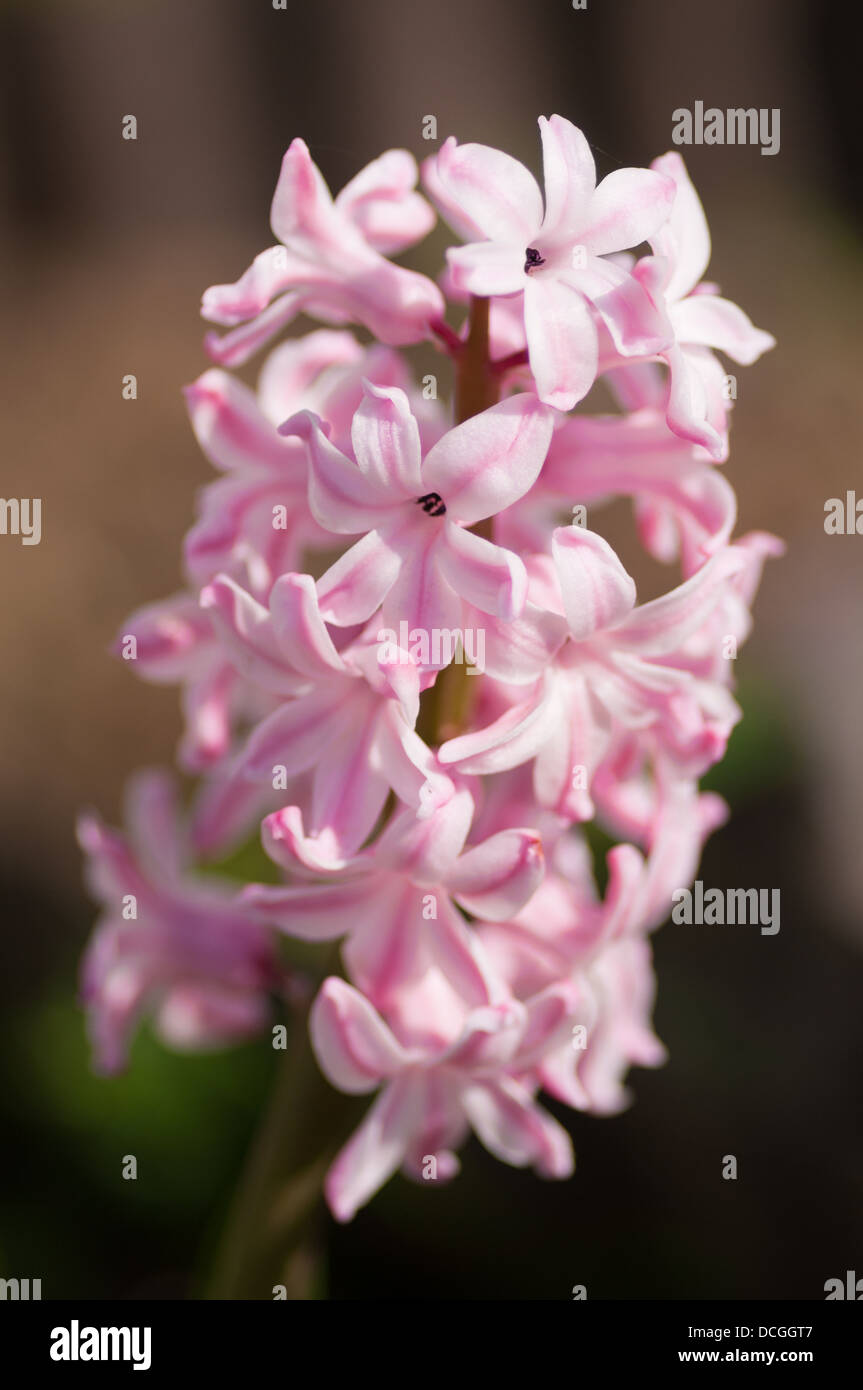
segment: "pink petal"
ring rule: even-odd
[[[601,536],[580,526],[555,529],[552,538],[552,549],[571,636],[579,642],[618,623],[633,609],[636,597],[635,585],[611,547]]]
[[[540,400],[561,410],[570,410],[588,393],[596,377],[598,357],[597,330],[584,299],[580,293],[559,276],[538,274],[529,277],[524,296],[525,325],[531,366]]]
[[[279,427],[279,435],[302,438],[307,445],[310,465],[309,482],[309,506],[315,518],[324,529],[335,533],[354,534],[370,530],[391,511],[394,499],[397,505],[401,498],[392,499],[383,481],[369,475],[331,443],[321,421],[310,411],[301,411]]]
[[[338,626],[350,626],[367,621],[379,608],[399,577],[402,566],[402,557],[383,536],[374,530],[366,534],[326,571],[317,583],[318,605],[324,620]]]
[[[727,442],[708,419],[708,395],[705,381],[698,359],[676,344],[665,352],[670,374],[667,414],[669,427],[679,437],[705,448],[714,460],[721,463],[727,455]]]
[[[543,209],[540,191],[534,178],[522,164],[507,154],[487,146],[476,144],[459,145],[451,136],[439,150],[436,168],[437,176],[445,193],[482,232],[486,238],[506,241],[525,248],[530,246],[542,221]]]
[[[415,499],[424,491],[420,468],[421,456],[419,430],[405,392],[397,387],[376,386],[367,381],[363,383],[363,399],[353,419],[351,434],[353,448],[357,463],[365,478],[385,496],[395,501],[406,498]]]
[[[454,591],[481,611],[498,617],[504,622],[514,621],[523,611],[527,594],[527,575],[522,561],[512,552],[457,525],[447,523],[441,542],[435,550],[437,564]]]
[[[367,243],[385,255],[397,253],[421,239],[430,231],[436,219],[428,203],[415,191],[418,175],[416,162],[409,151],[394,149],[386,152],[366,166],[340,191],[335,200],[336,207],[358,227]]]
[[[426,517],[418,510],[418,520],[398,538],[401,566],[397,577],[383,600],[383,625],[398,634],[402,622],[407,624],[408,631],[423,632],[430,638],[435,633],[451,632],[460,628],[461,610],[459,599],[447,579],[444,568],[443,546],[436,543],[441,532],[434,520]],[[440,643],[436,662],[433,644],[429,642],[429,670],[444,662],[446,657],[445,644]]]
[[[538,1107],[527,1089],[512,1079],[504,1078],[499,1083],[468,1087],[463,1093],[462,1102],[472,1127],[483,1144],[494,1156],[513,1166],[520,1167],[533,1166],[542,1177],[568,1178],[575,1168],[570,1136],[552,1117]]]
[[[325,1180],[325,1194],[332,1214],[339,1222],[347,1222],[401,1166],[415,1131],[422,1121],[411,1082],[391,1082],[373,1105],[360,1126],[336,1158]]]
[[[651,239],[656,254],[665,258],[670,267],[670,275],[665,287],[665,293],[669,303],[674,303],[690,293],[704,276],[710,259],[711,249],[709,229],[702,205],[688,175],[683,159],[677,152],[670,152],[652,161],[651,168],[673,180],[677,188],[670,219]]]
[[[744,311],[730,301],[711,294],[698,294],[691,296],[675,306],[672,318],[679,342],[704,344],[724,352],[740,365],[751,365],[766,351],[775,346],[775,337],[755,327]]]
[[[676,186],[673,180],[651,170],[624,168],[613,171],[599,184],[591,200],[587,219],[588,225],[579,231],[579,241],[591,255],[605,255],[633,247],[651,238],[668,219],[675,198]]]
[[[615,631],[615,641],[630,650],[654,656],[667,654],[675,650],[693,634],[722,600],[731,577],[745,568],[745,558],[735,547],[728,547],[715,555],[694,575],[669,593],[636,609]]]
[[[374,911],[375,887],[372,879],[352,878],[337,882],[284,887],[250,884],[242,890],[241,902],[253,910],[265,924],[274,926],[291,937],[305,941],[325,941],[336,940],[348,934],[355,924],[357,911]]]
[[[589,299],[601,317],[618,353],[627,356],[652,355],[663,351],[672,341],[675,334],[663,308],[659,307],[638,278],[610,261],[591,256],[585,268],[566,272],[565,279]]]
[[[251,734],[239,760],[246,777],[258,781],[272,781],[274,767],[283,765],[288,775],[295,775],[311,767],[319,756],[322,747],[328,746],[342,725],[344,718],[345,690],[338,686],[331,691],[315,690],[309,694],[282,705],[257,724]]]
[[[274,426],[263,414],[252,391],[226,372],[211,368],[185,390],[185,397],[193,429],[201,447],[215,466],[224,469],[265,465],[281,471],[293,460],[298,473],[301,467],[298,447],[285,444],[279,437]]]
[[[553,415],[532,394],[524,393],[506,399],[450,430],[428,453],[422,468],[423,492],[436,491],[446,503],[448,519],[471,525],[508,507],[528,492],[538,476],[547,452],[553,428]]]
[[[329,977],[322,985],[310,1012],[310,1033],[313,1047],[321,1069],[334,1086],[342,1092],[360,1094],[370,1092],[383,1080],[396,1076],[407,1064],[408,1056],[377,1012],[363,995],[339,977]]]
[[[586,210],[594,193],[596,182],[595,164],[589,145],[582,132],[569,121],[556,114],[547,119],[540,116],[539,121],[542,142],[545,190],[545,218],[543,226],[543,235],[560,236],[582,227]]]
[[[347,667],[336,649],[321,617],[314,580],[309,575],[284,574],[275,582],[270,594],[270,609],[273,631],[280,648],[290,666],[309,678],[321,679],[333,672],[346,673]]]
[[[204,341],[204,347],[209,357],[221,366],[234,368],[242,365],[268,341],[294,320],[304,307],[307,299],[298,293],[282,293],[257,315],[221,337],[214,333],[206,334]]]
[[[439,750],[439,760],[445,766],[454,766],[465,775],[491,774],[517,767],[533,758],[548,737],[553,718],[550,689],[541,680],[529,699],[512,707],[486,728],[446,741]]]
[[[515,295],[524,289],[524,247],[506,242],[478,241],[463,247],[448,248],[446,254],[453,292],[457,294],[470,294],[483,297]]]
[[[448,878],[447,886],[465,910],[483,920],[504,921],[516,915],[532,896],[542,879],[545,868],[541,837],[533,830],[512,829],[499,832],[462,854]]]
[[[227,575],[219,575],[201,592],[201,608],[210,616],[231,661],[243,676],[266,689],[281,694],[291,694],[303,688],[305,681],[288,669],[275,637],[269,611]]]

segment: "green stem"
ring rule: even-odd
[[[330,1162],[357,1118],[357,1102],[334,1090],[321,1075],[309,1042],[307,1009],[297,1009],[289,1028],[289,1044],[280,1062],[267,1114],[255,1137],[238,1190],[235,1195],[206,1296],[215,1299],[274,1299],[274,1287],[284,1284],[288,1300],[310,1300],[319,1297],[323,1280],[323,1245],[325,1214],[322,1198],[323,1179]]]
[[[471,298],[468,336],[455,357],[455,392],[454,411],[455,423],[459,424],[496,404],[499,398],[500,374],[495,370],[489,356],[489,299]],[[463,660],[451,664],[438,674],[435,684],[423,695],[418,731],[425,741],[432,744],[443,742],[463,731],[469,722],[477,678],[468,674],[467,664]],[[489,517],[470,529],[486,539],[492,539],[492,523]]]

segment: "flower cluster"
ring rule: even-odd
[[[280,940],[340,943],[343,974],[320,979],[309,1017],[310,1040],[324,1075],[343,1092],[376,1094],[363,1123],[330,1169],[326,1194],[335,1217],[346,1221],[398,1169],[421,1179],[452,1177],[469,1130],[502,1161],[563,1178],[573,1167],[569,1135],[537,1100],[540,1091],[576,1109],[610,1114],[626,1103],[626,1070],[664,1057],[650,1024],[654,989],[648,934],[668,916],[673,891],[693,881],[704,840],[726,813],[721,799],[698,789],[739,717],[731,673],[764,561],[780,544],[761,532],[733,540],[737,501],[723,471],[734,392],[717,353],[750,364],[774,341],[704,279],[711,245],[701,205],[677,153],[597,179],[586,137],[565,118],[540,119],[545,189],[510,155],[448,139],[421,172],[406,151],[386,152],[333,198],[301,139],[286,151],[270,214],[277,245],[261,253],[238,281],[206,291],[203,316],[228,330],[206,338],[214,365],[186,391],[192,430],[220,476],[203,490],[184,551],[186,585],[179,595],[141,609],[122,627],[116,646],[145,679],[181,685],[185,724],[177,761],[200,785],[182,816],[167,778],[149,773],[133,785],[125,836],[88,817],[80,829],[94,890],[105,906],[85,960],[84,987],[98,1064],[122,1067],[133,1029],[148,1012],[171,1045],[220,1045],[267,1028],[274,998],[297,999]],[[595,525],[614,498],[631,499],[638,538],[650,557],[679,571],[665,594],[639,604],[633,579]],[[225,857],[259,832],[281,880],[239,887],[183,864]],[[421,240],[435,223],[435,206],[457,238],[438,283],[390,259]],[[432,375],[417,384],[403,349],[426,340],[452,361],[456,390],[446,407]],[[281,343],[265,360],[255,391],[230,374],[302,313],[324,325]],[[606,413],[575,411],[599,382]],[[591,821],[616,842],[599,865]]]

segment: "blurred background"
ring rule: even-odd
[[[863,1266],[861,1079],[863,1075],[863,740],[861,732],[863,537],[824,534],[824,501],[860,484],[861,258],[857,46],[827,8],[792,0],[592,0],[579,12],[566,0],[317,0],[275,11],[270,0],[8,0],[0,16],[0,257],[3,303],[2,495],[43,498],[42,544],[1,537],[0,884],[4,913],[0,1043],[0,1276],[42,1277],[44,1297],[183,1297],[195,1294],[269,1083],[274,1054],[266,1041],[215,1057],[175,1057],[144,1033],[127,1076],[108,1082],[92,1077],[75,995],[77,961],[94,913],[82,890],[72,822],[82,804],[117,817],[123,781],[138,765],[170,762],[180,726],[175,692],[138,683],[106,651],[122,618],[143,602],[174,592],[195,489],[212,475],[189,430],[179,389],[206,368],[197,303],[205,286],[234,279],[271,239],[266,218],[281,156],[292,136],[303,135],[334,191],[382,149],[401,145],[423,158],[422,117],[435,114],[440,136],[493,143],[539,169],[538,114],[561,113],[588,132],[601,175],[671,149],[672,110],[695,104],[781,109],[781,152],[767,158],[756,147],[702,146],[683,151],[710,220],[715,253],[709,274],[780,346],[739,378],[728,474],[739,494],[741,530],[765,528],[787,539],[788,557],[767,567],[753,637],[737,664],[745,718],[711,784],[728,798],[734,815],[708,846],[701,875],[707,884],[779,886],[783,919],[779,936],[666,927],[656,937],[657,1030],[671,1054],[664,1069],[632,1073],[633,1108],[617,1119],[566,1118],[578,1151],[578,1176],[567,1185],[544,1184],[467,1147],[460,1181],[423,1192],[400,1179],[329,1243],[328,1288],[332,1299],[567,1299],[577,1283],[594,1299],[823,1299],[824,1280]],[[439,233],[409,263],[435,275],[445,242]],[[139,1181],[121,1180],[121,1155],[138,1155]],[[722,1155],[737,1155],[739,1180],[721,1180]],[[138,400],[121,399],[124,374],[138,376]],[[138,141],[121,139],[123,115],[137,116]]]

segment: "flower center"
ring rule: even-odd
[[[539,250],[533,247],[528,247],[525,252],[525,258],[524,269],[525,273],[530,273],[531,270],[545,263],[545,258],[540,254]]]
[[[417,503],[421,506],[424,512],[429,515],[435,517],[444,515],[446,511],[446,506],[439,494],[435,492],[431,492],[416,499]]]

